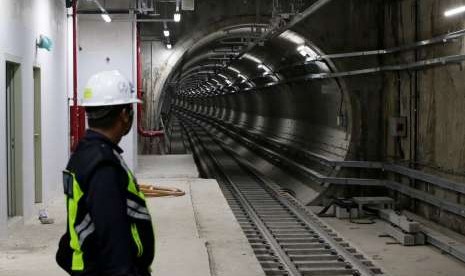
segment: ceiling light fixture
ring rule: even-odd
[[[92,0],[97,6],[101,12],[101,16],[103,20],[107,23],[110,23],[112,20],[105,8],[102,6],[98,0]]]
[[[271,68],[264,64],[259,64],[258,67],[258,69],[263,69],[266,73],[270,73],[272,71]]]
[[[465,12],[465,6],[462,6],[448,10],[443,14],[447,17],[453,16],[458,14],[463,13]]]
[[[170,35],[170,30],[168,28],[167,22],[165,21],[163,21],[163,33],[164,37],[169,37]]]
[[[176,12],[175,12],[173,17],[175,22],[180,22],[181,20],[180,5],[179,1],[176,1]]]
[[[110,16],[108,16],[110,15],[106,13],[102,13],[101,16],[103,20],[107,23],[110,23],[112,20]]]
[[[262,64],[263,62],[262,60],[250,54],[247,53],[243,55],[243,57],[252,61],[259,64]]]
[[[174,21],[176,22],[180,22],[181,20],[181,14],[178,12],[177,11],[174,15]]]
[[[230,69],[232,71],[233,71],[238,74],[242,74],[240,73],[242,72],[237,69],[231,66],[227,68]]]
[[[242,79],[241,83],[243,83],[247,81],[247,79],[244,75],[240,74],[238,74],[238,77]]]
[[[312,60],[316,60],[318,57],[317,53],[312,49],[308,46],[306,45],[302,45],[298,47],[297,50],[302,56],[307,58],[307,61]]]

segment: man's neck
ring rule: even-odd
[[[104,136],[112,142],[117,145],[120,141],[122,137],[114,132],[115,131],[110,130],[106,130],[94,128],[91,128],[89,129],[100,134]]]

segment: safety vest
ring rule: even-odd
[[[70,236],[70,246],[72,250],[72,265],[71,270],[77,272],[85,270],[84,254],[82,247],[87,238],[95,231],[95,227],[91,217],[87,210],[80,203],[83,199],[84,193],[80,185],[77,180],[75,173],[68,171],[63,171],[63,182],[68,213],[68,229]],[[151,223],[151,217],[147,208],[144,194],[138,189],[135,178],[120,156],[116,154],[120,158],[121,164],[126,170],[128,176],[127,197],[126,201],[127,205],[127,212],[130,222],[130,229],[133,241],[137,249],[137,257],[140,258],[144,255],[144,247],[140,235],[140,223]]]

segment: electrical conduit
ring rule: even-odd
[[[136,56],[137,62],[137,97],[142,100],[142,96],[143,91],[142,86],[142,73],[141,50],[141,44],[140,31],[137,27],[137,58]],[[161,130],[147,130],[143,128],[142,123],[142,103],[138,103],[137,110],[137,126],[139,135],[146,137],[163,137],[165,133]]]

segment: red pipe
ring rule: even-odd
[[[72,16],[73,20],[73,105],[71,106],[70,119],[71,139],[70,143],[72,152],[75,149],[80,139],[84,135],[85,129],[85,112],[84,108],[78,105],[78,90],[77,55],[77,49],[78,45],[77,40],[77,4],[78,0],[74,0],[72,6],[73,12]]]
[[[141,50],[141,45],[140,32],[138,27],[137,29],[137,84],[137,95],[138,99],[142,99],[143,94],[142,81],[143,83],[142,77],[142,73]],[[142,103],[138,103],[137,108],[137,127],[139,135],[146,137],[163,137],[165,133],[161,130],[147,130],[143,128],[142,123],[142,111],[143,113]]]
[[[70,119],[71,119],[71,149],[73,152],[76,147],[79,135],[79,113],[77,109],[78,108],[77,91],[77,60],[76,41],[77,33],[76,35],[77,29],[77,0],[74,0],[72,5],[73,12],[72,16],[73,22],[73,77],[73,105],[71,109]]]

